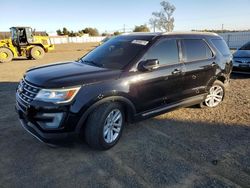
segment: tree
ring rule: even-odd
[[[70,32],[66,27],[63,27],[62,32],[61,29],[59,29],[56,31],[59,36],[62,35],[68,35],[69,37],[73,37],[80,36],[80,37],[87,33],[88,34],[91,36],[99,36],[99,33],[97,29],[95,28],[90,28],[92,27],[86,28],[77,32],[71,30]]]
[[[107,36],[109,34],[105,32],[100,35],[102,36]]]
[[[81,36],[85,35],[84,34],[82,30],[77,32],[77,36],[81,37]]]
[[[141,25],[139,26],[135,26],[134,30],[132,31],[135,32],[150,32],[149,27],[148,29],[147,25]]]
[[[151,18],[149,21],[149,25],[151,25],[153,29],[153,33],[154,32],[156,31],[157,19],[155,18]]]
[[[150,25],[154,28],[156,28],[162,31],[166,31],[169,32],[173,31],[174,27],[174,19],[173,14],[175,10],[176,9],[174,5],[171,4],[167,1],[163,1],[159,4],[162,6],[162,10],[159,12],[153,12],[152,14],[153,16],[154,17],[149,20]]]
[[[58,36],[63,35],[62,31],[61,31],[59,28],[56,32]]]
[[[112,34],[116,36],[121,34],[121,32],[117,31],[116,31]]]
[[[67,30],[68,29],[64,27],[62,32],[64,36],[65,35],[69,35],[71,33]]]
[[[92,28],[91,27],[87,28],[83,29],[85,30],[81,30],[85,33],[87,33],[91,36],[99,36],[99,33],[97,29],[96,28]]]
[[[76,33],[73,31],[72,31],[67,35],[70,37],[74,37],[78,36],[78,33]]]

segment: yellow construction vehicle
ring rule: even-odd
[[[13,58],[21,57],[25,57],[29,59],[40,59],[44,56],[45,52],[48,52],[54,49],[54,45],[52,45],[50,41],[48,36],[33,36],[33,32],[31,28],[29,27],[12,27],[10,28],[11,34],[11,38],[2,40],[0,40],[0,63],[10,62]]]

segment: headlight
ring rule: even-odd
[[[66,103],[72,101],[72,100],[77,93],[79,91],[80,87],[73,87],[75,88],[61,89],[41,89],[35,98],[35,100],[43,101],[47,102],[60,103]]]

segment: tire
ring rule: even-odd
[[[202,108],[207,107],[212,108],[216,107],[221,104],[221,103],[224,99],[225,95],[225,87],[223,83],[221,81],[217,80],[213,83],[213,84],[209,91],[209,92],[205,99],[201,104],[200,102],[200,107]]]
[[[125,118],[124,111],[121,105],[121,104],[114,102],[108,102],[110,103],[105,103],[96,108],[89,116],[86,124],[84,133],[85,137],[85,140],[90,147],[101,150],[106,150],[112,147],[117,143],[121,136],[123,130]],[[111,118],[118,118],[118,115],[120,118],[116,121]]]
[[[30,51],[30,56],[27,58],[31,59],[31,58],[36,60],[41,59],[42,59],[45,53],[44,49],[43,48],[39,46],[37,46],[33,47]]]
[[[10,62],[13,58],[13,54],[11,50],[7,48],[3,47],[1,47],[0,50],[0,63],[5,63]]]

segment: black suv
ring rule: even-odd
[[[62,138],[72,135],[80,135],[90,146],[100,149],[107,149],[115,145],[121,136],[125,123],[133,122],[161,114],[177,108],[198,104],[209,107],[215,107],[221,103],[225,94],[224,84],[228,83],[232,67],[231,54],[224,40],[218,35],[210,33],[133,33],[113,38],[93,50],[77,61],[52,64],[31,69],[26,72],[17,89],[16,96],[16,107],[22,126],[35,137],[46,143],[54,143]]]

